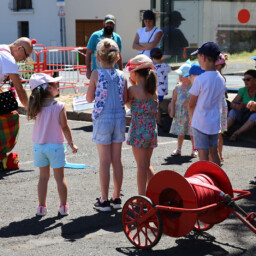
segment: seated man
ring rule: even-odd
[[[253,128],[256,124],[256,113],[252,112],[247,108],[247,104],[251,101],[256,101],[256,70],[249,70],[244,73],[244,78],[243,78],[245,85],[245,87],[239,89],[238,94],[231,103],[230,105],[231,109],[229,113],[227,121],[228,125],[228,129],[237,121],[242,124],[242,126],[232,134],[229,140],[232,141],[236,141],[238,137],[241,133],[245,132]]]

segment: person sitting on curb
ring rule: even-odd
[[[231,103],[230,105],[231,109],[229,113],[227,121],[228,127],[228,129],[237,121],[242,124],[242,126],[232,134],[229,140],[235,142],[240,134],[250,130],[251,129],[256,125],[256,113],[253,113],[248,110],[247,105],[250,101],[256,101],[256,70],[247,70],[244,74],[244,78],[243,78],[245,85],[245,87],[239,89],[237,95]]]

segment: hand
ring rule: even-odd
[[[251,111],[256,111],[256,102],[252,101],[248,102],[248,103],[246,107]]]
[[[69,145],[72,151],[72,153],[77,153],[78,149],[78,147],[72,143],[70,144]]]

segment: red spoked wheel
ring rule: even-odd
[[[153,203],[149,198],[142,196],[134,196],[129,199],[125,204],[122,211],[122,221],[124,232],[127,237],[131,243],[140,248],[151,248],[156,245],[159,241],[161,237],[162,233],[162,222],[161,217],[158,211],[154,207]]]
[[[208,224],[198,219],[197,219],[195,224],[194,226],[194,230],[199,231],[206,231],[213,227],[213,224]]]

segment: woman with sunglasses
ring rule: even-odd
[[[247,108],[247,104],[251,101],[256,101],[256,70],[249,70],[244,73],[244,76],[243,80],[245,84],[245,87],[239,89],[237,95],[231,103],[230,108],[231,106],[231,109],[229,113],[227,121],[228,123],[228,130],[235,122],[236,121],[242,124],[242,126],[232,134],[229,140],[232,141],[236,141],[239,135],[253,128],[256,124],[256,113],[251,111]]]

